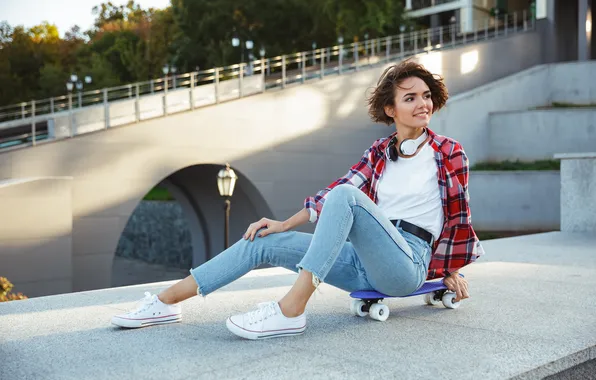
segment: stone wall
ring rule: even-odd
[[[117,247],[116,256],[140,260],[144,262],[186,269],[192,267],[192,250],[190,234],[187,223],[183,216],[182,206],[177,202],[149,201],[141,201],[131,216],[123,232]]]
[[[561,231],[565,232],[596,233],[596,152],[589,152],[585,153],[564,153],[555,155],[555,158],[561,159],[561,196],[560,200],[561,216]]]

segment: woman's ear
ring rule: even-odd
[[[384,106],[384,110],[386,115],[389,117],[394,118],[395,116],[395,111],[393,107],[388,105],[389,106]]]

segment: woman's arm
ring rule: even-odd
[[[263,237],[270,234],[288,231],[300,225],[307,223],[309,219],[309,211],[304,208],[290,218],[283,222],[266,218],[264,218],[254,223],[250,224],[247,230],[243,236],[245,240],[249,239],[254,242],[255,235],[258,237]],[[266,229],[262,230],[261,229],[266,227]]]
[[[305,207],[297,213],[282,223],[283,231],[288,231],[294,229],[294,228],[307,223],[309,220],[309,216],[310,216],[309,212]]]

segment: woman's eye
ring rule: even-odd
[[[408,102],[414,99],[412,98],[407,98],[406,101]]]

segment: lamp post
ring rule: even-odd
[[[176,81],[176,75],[177,70],[176,66],[172,65],[171,64],[170,71],[173,76],[173,89],[176,89],[177,86]]]
[[[88,75],[83,78],[84,82],[79,79],[78,75],[74,74],[71,74],[70,79],[66,84],[67,89],[69,93],[69,110],[72,106],[72,90],[76,87],[78,94],[78,107],[81,108],[82,106],[82,91],[84,87],[84,83],[88,84],[92,83],[92,77]]]
[[[167,93],[168,85],[168,80],[167,76],[169,72],[169,65],[167,64],[165,64],[162,69],[162,71],[164,75],[164,92]]]
[[[252,75],[253,71],[253,63],[254,57],[252,51],[254,44],[252,40],[249,40],[245,41],[245,46],[248,51],[248,62],[249,62],[247,75]]]
[[[457,17],[453,16],[450,18],[451,28],[451,33],[452,41],[452,45],[455,45],[455,36],[456,22],[456,18]]]
[[[399,29],[400,29],[401,34],[400,35],[400,51],[403,59],[404,45],[404,37],[403,35],[406,29],[406,26],[402,24]]]
[[[312,57],[312,65],[314,66],[316,63],[316,52],[317,44],[316,42],[312,42],[312,48],[313,52]]]
[[[240,38],[236,35],[235,28],[234,31],[234,36],[232,39],[232,46],[235,47],[241,47],[241,58],[240,63],[244,63],[244,48],[248,49],[249,51],[252,50],[253,46],[254,45],[252,40],[246,40],[244,44],[240,43],[242,42]]]
[[[259,53],[261,60],[262,64],[262,72],[264,76],[265,70],[263,70],[264,69],[266,65],[267,75],[270,75],[270,66],[268,60],[265,64],[265,58],[266,50],[264,46],[261,46]]]
[[[164,91],[167,92],[168,86],[168,74],[171,73],[174,75],[177,71],[177,69],[175,65],[171,65],[165,64],[162,69],[162,71],[164,75]],[[177,88],[176,87],[176,81],[174,76],[173,82],[173,89]]]
[[[338,71],[340,75],[342,73],[343,57],[344,54],[343,45],[344,40],[343,35],[339,35],[337,41],[338,41],[339,49],[338,54],[339,52],[339,66]]]
[[[220,196],[221,196],[225,199],[224,204],[224,249],[227,249],[229,246],[229,216],[231,203],[230,200],[234,190],[235,184],[238,178],[233,169],[231,169],[229,164],[226,164],[226,168],[220,170],[217,176],[217,183]]]
[[[73,129],[74,125],[72,117],[72,90],[76,87],[78,94],[78,107],[81,108],[82,106],[82,91],[84,86],[83,82],[79,80],[79,77],[75,74],[71,74],[70,79],[66,84],[66,86],[68,93],[69,122],[70,136],[74,136],[74,131]],[[92,83],[92,77],[88,75],[84,77],[84,82],[88,84]]]
[[[233,37],[232,40],[232,45],[233,47],[237,47],[240,46],[240,39],[237,37]],[[243,50],[241,50],[241,63],[243,60]],[[243,49],[242,47],[241,49]]]

